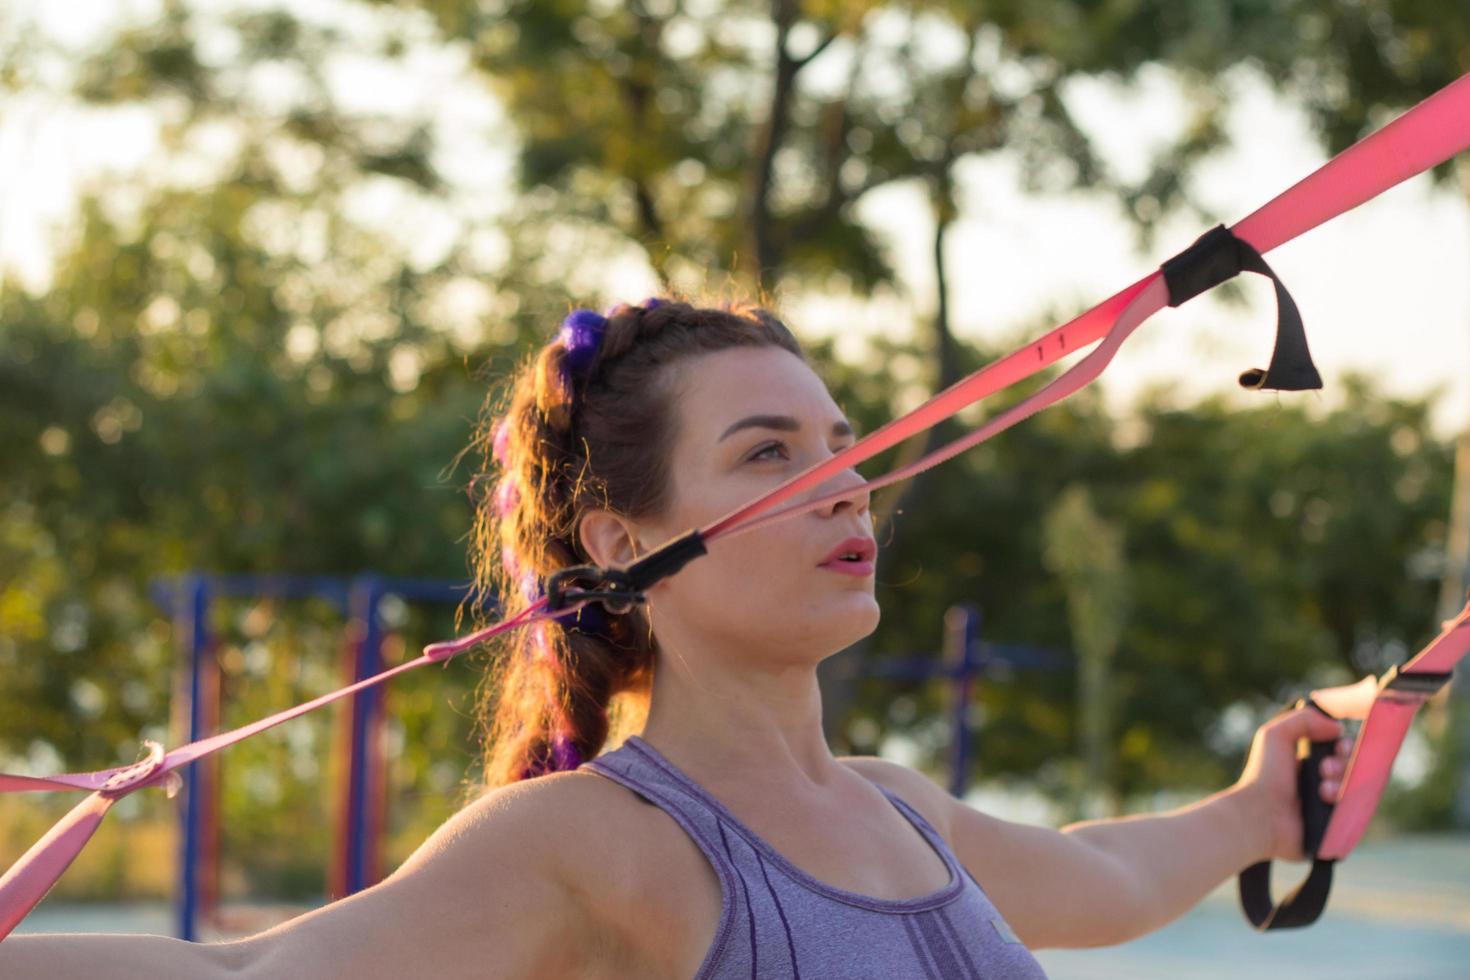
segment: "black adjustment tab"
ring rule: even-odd
[[[568,608],[572,602],[587,599],[601,601],[610,612],[623,612],[633,604],[645,601],[645,596],[633,586],[624,571],[615,569],[608,570],[591,565],[563,568],[551,575],[545,586],[548,611],[555,612]]]
[[[1168,306],[1175,307],[1244,271],[1251,271],[1270,278],[1274,284],[1278,308],[1276,343],[1268,369],[1245,370],[1239,377],[1241,386],[1256,390],[1310,390],[1324,387],[1311,358],[1299,310],[1284,285],[1254,247],[1221,224],[1200,237],[1187,249],[1164,262],[1161,267],[1169,296]]]
[[[1184,251],[1164,262],[1161,267],[1169,293],[1169,307],[1176,307],[1198,295],[1238,275],[1243,269],[1236,244],[1238,240],[1223,224],[1209,230]]]
[[[1379,690],[1392,690],[1420,696],[1427,699],[1435,694],[1454,677],[1452,672],[1436,672],[1418,671],[1400,672],[1399,665],[1394,665],[1384,674],[1379,683]]]
[[[624,571],[633,587],[640,590],[645,589],[678,571],[693,559],[707,553],[707,548],[697,528],[665,544],[629,566]]]

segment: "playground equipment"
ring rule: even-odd
[[[384,629],[381,605],[390,595],[409,602],[460,603],[466,594],[466,585],[439,581],[389,578],[365,574],[348,579],[318,576],[214,575],[193,573],[152,583],[152,598],[174,618],[176,636],[184,639],[176,697],[175,723],[191,742],[217,732],[220,719],[220,672],[209,624],[212,602],[220,598],[324,599],[334,604],[347,621],[343,660],[344,684],[372,676],[383,668]],[[337,793],[336,826],[328,876],[328,895],[341,898],[378,882],[383,876],[381,845],[386,813],[386,761],[382,747],[384,689],[372,686],[348,699],[337,739],[339,753],[345,746],[346,765]],[[192,941],[198,938],[200,920],[213,916],[218,900],[219,756],[212,756],[186,766],[180,817],[180,846],[174,905],[177,937]]]

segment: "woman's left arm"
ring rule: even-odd
[[[999,819],[957,800],[923,774],[887,760],[858,757],[842,761],[922,806],[1024,944],[1031,948],[1073,948],[1115,945],[1152,932],[1188,911],[1220,883],[1266,857],[1300,861],[1303,835],[1296,786],[1296,741],[1302,737],[1323,740],[1341,737],[1341,724],[1307,708],[1278,716],[1257,730],[1243,774],[1234,785],[1193,804],[1169,812],[1081,822],[1059,830]],[[1335,801],[1350,744],[1344,739],[1322,765],[1324,800]]]

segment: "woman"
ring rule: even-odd
[[[1301,859],[1294,749],[1299,738],[1339,738],[1340,724],[1307,710],[1281,715],[1257,732],[1243,775],[1232,787],[1177,812],[1076,824],[1060,831],[1000,821],[955,800],[920,773],[878,758],[833,757],[823,737],[816,665],[875,629],[874,544],[864,480],[847,470],[852,497],[764,530],[721,540],[685,569],[649,589],[646,603],[619,612],[587,607],[573,618],[512,634],[497,660],[486,794],[449,820],[385,882],[242,941],[200,946],[154,936],[14,937],[0,947],[0,975],[216,976],[485,977],[1043,977],[1028,948],[1112,945],[1146,933],[1184,913],[1225,878],[1264,858]],[[552,571],[577,564],[620,566],[690,528],[706,524],[851,443],[854,433],[785,326],[760,308],[651,300],[601,315],[578,310],[517,378],[503,423],[488,422],[476,442],[498,487],[477,516],[473,545],[480,585],[506,597],[508,614],[526,606]],[[1335,799],[1349,743],[1323,764],[1323,797]],[[604,753],[612,725],[634,734]]]

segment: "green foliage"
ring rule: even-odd
[[[134,758],[139,737],[165,738],[177,637],[147,594],[152,579],[189,570],[462,577],[469,506],[452,466],[490,383],[574,303],[596,305],[574,277],[631,242],[663,278],[687,286],[733,266],[746,286],[872,291],[896,278],[884,248],[855,206],[872,189],[906,180],[924,181],[940,219],[959,207],[947,169],[959,159],[1007,148],[1020,154],[1030,189],[1110,188],[1147,236],[1154,215],[1186,201],[1188,166],[1223,140],[1215,74],[1247,57],[1306,97],[1335,146],[1396,103],[1465,71],[1465,21],[1427,3],[1268,6],[1253,2],[989,3],[843,3],[671,5],[443,1],[374,5],[371,29],[319,23],[289,9],[218,13],[170,2],[157,22],[130,25],[71,65],[73,96],[96,106],[144,108],[159,122],[159,153],[141,173],[90,188],[44,296],[0,289],[0,756],[44,769],[101,767]],[[1307,685],[1347,680],[1421,644],[1431,620],[1449,489],[1448,449],[1427,433],[1427,400],[1397,401],[1353,380],[1341,408],[1313,412],[1300,398],[1181,406],[1156,397],[1115,420],[1088,391],[942,467],[897,514],[878,578],[885,619],[865,650],[878,658],[937,648],[943,611],[956,601],[982,604],[987,638],[1072,651],[1112,639],[1116,789],[1215,786],[1235,775],[1244,747],[1220,720],[1234,704],[1264,715]],[[392,119],[343,107],[327,78],[334,57],[367,55],[393,66],[424,50],[461,50],[517,144],[513,207],[494,221],[479,216],[445,174],[441,130],[423,112]],[[317,888],[332,806],[316,785],[331,725],[305,720],[225,754],[226,853],[253,855],[244,886],[287,892]],[[394,681],[391,858],[398,861],[458,802],[470,755],[472,663]],[[341,634],[334,610],[221,604],[216,623],[233,724],[294,702],[331,685]],[[1172,65],[1195,100],[1196,118],[1138,187],[1119,187],[1066,107],[1068,77],[1129,76],[1153,60]],[[1022,775],[1063,794],[1079,743],[1073,669],[986,679],[980,772]],[[929,393],[937,347],[899,326],[858,359],[817,343],[811,353],[859,430],[869,432]],[[1048,567],[1047,519],[1071,488],[1085,488],[1092,515],[1082,526],[1116,530],[1128,600],[1098,594],[1096,554]],[[876,730],[922,730],[942,704],[936,687],[903,694],[870,682],[852,710]],[[410,609],[401,627],[403,651],[450,632],[449,610]],[[0,90],[33,84],[32,44],[1,42]],[[445,246],[419,254],[404,231],[425,214],[448,218]],[[922,27],[961,41],[953,58],[933,58],[913,40]],[[969,373],[1003,351],[954,343],[954,370]],[[361,201],[387,199],[394,229],[366,220]],[[1404,805],[1431,822],[1446,809],[1427,797]],[[996,398],[993,412],[1035,390],[1040,378]],[[866,468],[879,473],[905,449],[898,446]],[[292,80],[280,91],[259,84],[265,72]],[[126,819],[159,819],[152,802]]]

